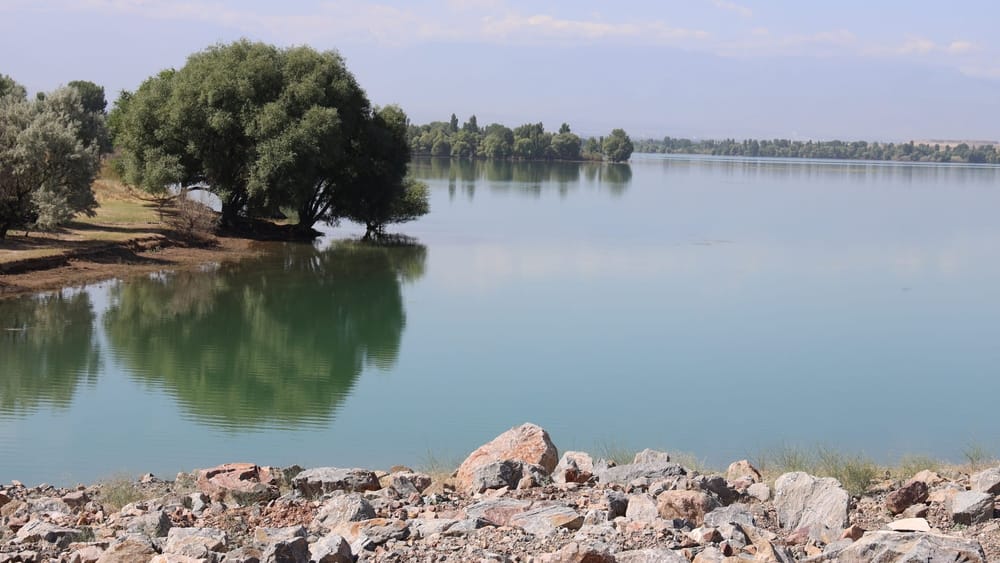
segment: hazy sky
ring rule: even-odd
[[[179,0],[0,0],[0,69],[33,90],[47,90],[78,78],[104,84],[112,98],[163,68],[182,66],[187,55],[208,45],[244,37],[284,45],[303,44],[340,51],[374,103],[399,103],[417,123],[476,113],[480,124],[498,121],[511,125],[540,120],[551,128],[566,120],[581,134],[600,134],[621,125],[634,137],[650,136],[839,138],[885,140],[930,139],[1000,139],[1000,35],[994,30],[1000,18],[1000,3],[985,1],[948,2],[919,0],[790,0],[526,1],[514,0],[432,0],[363,2],[355,0]]]

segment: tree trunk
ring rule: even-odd
[[[238,223],[239,212],[241,205],[237,202],[231,201],[223,201],[221,211],[221,226],[226,229],[230,229],[236,227]]]
[[[9,224],[3,223],[5,224],[0,224],[0,240],[4,240],[6,238],[9,228]]]

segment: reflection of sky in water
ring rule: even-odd
[[[398,228],[428,247],[423,276],[401,285],[406,321],[395,364],[386,370],[366,369],[343,402],[322,424],[220,428],[207,425],[151,380],[139,380],[114,353],[100,317],[109,305],[108,284],[89,290],[102,366],[96,383],[78,386],[71,406],[0,419],[0,479],[82,480],[124,469],[165,473],[227,461],[378,466],[419,463],[429,455],[454,459],[506,428],[529,419],[548,428],[560,449],[598,449],[601,443],[690,451],[718,465],[783,444],[825,444],[888,461],[908,452],[955,458],[972,442],[1000,454],[1000,432],[993,421],[1000,350],[994,345],[1000,322],[1000,231],[995,220],[1000,172],[996,168],[745,161],[636,157],[625,180],[612,191],[584,169],[552,172],[538,167],[517,172],[537,179],[526,189],[514,179],[516,167],[456,170],[457,189],[451,194],[451,166],[418,160],[414,171],[432,186],[432,215]],[[347,225],[334,233],[358,233]]]

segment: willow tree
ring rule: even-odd
[[[124,93],[111,116],[116,146],[123,150],[119,166],[126,181],[152,191],[164,191],[173,186],[206,189],[216,194],[222,202],[222,225],[230,228],[243,217],[287,207],[296,211],[304,232],[319,220],[333,220],[343,215],[337,210],[338,193],[361,177],[372,177],[373,173],[362,169],[370,151],[367,132],[375,117],[366,96],[338,54],[299,47],[284,49],[245,40],[230,44],[214,46],[191,56],[182,69],[166,71],[145,81],[135,93]],[[393,154],[395,177],[379,176],[387,182],[402,182],[410,152]]]

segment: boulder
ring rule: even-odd
[[[631,520],[650,522],[659,517],[659,512],[656,500],[648,494],[640,493],[627,496],[627,507],[624,516]]]
[[[629,501],[629,497],[621,492],[613,490],[607,490],[604,496],[604,503],[607,507],[608,520],[612,520],[619,516],[626,516]]]
[[[146,536],[151,538],[158,537],[165,537],[172,526],[171,519],[165,510],[156,510],[146,514],[134,517],[128,520],[126,527],[127,532]]]
[[[785,530],[796,530],[802,528],[821,530],[825,528],[835,532],[838,536],[848,524],[848,509],[850,497],[837,480],[832,478],[818,478],[802,472],[793,472],[781,475],[775,483],[774,506],[778,515],[779,525]]]
[[[212,468],[197,471],[197,483],[200,490],[215,500],[229,500],[237,504],[244,505],[271,500],[277,498],[279,493],[276,479],[268,469],[249,463],[229,463]]]
[[[330,534],[321,538],[310,546],[310,554],[311,560],[317,563],[353,563],[354,559],[349,543],[342,536],[335,534]]]
[[[886,507],[889,512],[894,515],[898,515],[914,504],[922,503],[927,500],[929,492],[927,484],[922,481],[918,481],[910,480],[901,487],[887,495],[885,502]]]
[[[531,507],[531,502],[523,500],[513,499],[486,499],[470,506],[465,509],[465,512],[468,517],[474,519],[481,519],[495,526],[506,526],[514,515],[518,514],[527,510]]]
[[[261,563],[310,563],[311,554],[307,540],[303,537],[293,537],[285,539],[279,540],[269,544],[263,552],[261,559]]]
[[[323,467],[304,470],[297,474],[292,480],[292,486],[307,498],[315,498],[338,491],[356,492],[375,491],[381,488],[378,478],[374,472],[368,470],[355,468],[351,469],[330,467]]]
[[[474,466],[463,482],[465,492],[474,493],[481,493],[488,490],[506,487],[513,489],[517,487],[523,477],[522,462],[515,460],[501,460]]]
[[[223,553],[227,551],[228,537],[223,530],[212,528],[182,528],[174,527],[169,530],[163,551],[198,558],[210,558],[215,553]]]
[[[594,544],[584,544],[572,542],[565,545],[560,549],[553,553],[543,554],[537,558],[538,563],[615,563],[618,559],[610,552],[606,546]]]
[[[920,471],[913,476],[909,481],[920,481],[925,483],[928,487],[932,487],[943,482],[945,480],[939,474],[933,471],[925,469]]]
[[[821,555],[805,560],[813,563],[828,562],[874,563],[945,562],[960,561],[964,563],[986,563],[987,559],[980,543],[975,540],[929,533],[913,532],[877,531],[867,533],[858,540],[841,549],[829,549]]]
[[[323,503],[319,509],[312,523],[310,528],[332,529],[344,523],[371,519],[376,517],[376,511],[363,495],[356,493],[348,493],[341,495],[336,495]]]
[[[745,526],[755,526],[754,516],[745,505],[734,504],[726,507],[717,508],[708,513],[704,517],[704,522],[705,526],[718,527],[728,524],[739,524]]]
[[[688,559],[674,551],[664,548],[651,548],[645,549],[618,552],[615,556],[616,563],[688,563]]]
[[[149,539],[141,536],[131,535],[117,540],[110,545],[102,554],[96,563],[131,563],[148,561],[158,553]]]
[[[518,527],[533,535],[540,536],[552,536],[558,529],[577,530],[582,528],[584,517],[571,508],[560,505],[551,505],[531,509],[514,515],[508,520],[508,525]]]
[[[992,494],[974,491],[957,492],[949,502],[952,519],[955,523],[969,525],[984,522],[992,518],[994,511],[994,498]]]
[[[166,553],[164,554],[157,555],[150,560],[149,563],[206,563],[209,561],[204,558],[197,558],[176,554]]]
[[[266,546],[284,541],[289,541],[299,537],[307,537],[307,532],[303,526],[290,526],[288,527],[280,527],[276,528],[268,527],[257,527],[254,531],[254,541],[259,545]]]
[[[970,476],[970,483],[972,491],[988,493],[995,495],[1000,495],[1000,466],[981,471]]]
[[[411,472],[399,472],[393,473],[389,476],[389,485],[401,495],[405,497],[415,493],[420,494],[431,485],[432,481],[431,477],[427,474]]]
[[[568,451],[563,454],[552,474],[553,481],[557,483],[586,483],[593,477],[594,471],[594,465],[593,460],[590,455],[584,452]]]
[[[762,477],[759,471],[747,460],[743,459],[730,464],[727,470],[726,476],[726,480],[732,483],[736,483],[742,481],[746,482],[748,486],[754,483],[758,483],[762,481]]]
[[[32,520],[17,531],[16,537],[20,543],[32,543],[42,541],[57,545],[59,547],[64,548],[76,540],[83,534],[79,529],[60,526],[41,520]]]
[[[643,479],[651,482],[669,478],[683,476],[687,474],[686,470],[678,464],[664,461],[643,462],[610,467],[602,460],[595,464],[595,475],[600,482],[607,483],[627,484],[638,479]]]
[[[660,517],[669,520],[680,518],[693,522],[697,526],[701,526],[704,522],[705,515],[719,507],[719,503],[711,496],[701,491],[689,490],[677,490],[662,492],[657,498],[657,509]]]
[[[667,452],[660,451],[647,448],[635,454],[633,458],[632,464],[643,464],[668,463],[672,460]]]
[[[519,461],[524,463],[541,465],[548,474],[555,469],[558,462],[558,452],[546,431],[537,425],[527,423],[503,433],[488,443],[481,446],[471,453],[463,462],[457,472],[458,487],[463,490],[471,490],[474,486],[473,479],[477,469],[489,464],[507,461]],[[516,482],[511,486],[517,486]]]
[[[771,494],[771,490],[767,483],[760,482],[762,483],[754,483],[747,488],[746,493],[749,497],[754,498],[762,502],[770,501]]]
[[[888,523],[887,526],[890,530],[902,532],[906,531],[915,532],[930,532],[931,528],[927,520],[923,518],[905,518]]]
[[[84,491],[72,491],[62,496],[61,500],[70,507],[74,509],[81,507],[91,500],[88,494]]]

